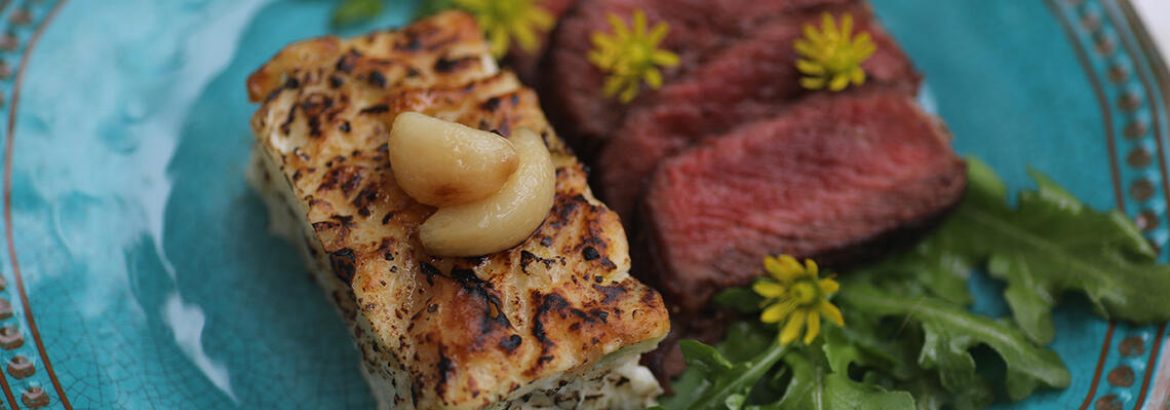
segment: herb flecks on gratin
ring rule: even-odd
[[[492,55],[497,58],[504,57],[513,39],[525,52],[534,52],[538,49],[540,41],[536,34],[537,31],[546,31],[554,25],[556,19],[537,4],[538,0],[455,0],[455,5],[471,13],[488,38]]]
[[[807,258],[803,266],[794,257],[787,255],[776,257],[766,257],[763,264],[768,275],[753,284],[752,289],[765,299],[761,305],[764,309],[760,316],[761,321],[768,324],[780,323],[779,342],[784,345],[791,343],[799,337],[801,330],[805,328],[804,344],[811,344],[820,333],[822,315],[839,326],[843,326],[844,322],[841,311],[828,300],[839,290],[839,284],[832,278],[819,278],[819,268],[813,260]]]
[[[653,90],[662,87],[663,79],[660,68],[674,67],[679,64],[679,57],[673,52],[659,48],[660,44],[670,31],[668,23],[661,22],[648,30],[646,14],[641,10],[636,10],[632,17],[632,27],[628,26],[618,15],[610,14],[609,19],[613,33],[595,32],[591,38],[594,48],[588,55],[588,60],[608,75],[602,90],[607,98],[617,96],[621,102],[628,103],[636,97],[643,81]]]
[[[811,90],[828,89],[835,92],[843,90],[850,85],[859,86],[865,83],[866,73],[860,65],[874,54],[876,47],[869,33],[863,32],[853,36],[854,21],[852,14],[844,14],[840,19],[840,25],[830,14],[826,13],[822,15],[822,23],[820,28],[809,25],[804,25],[804,37],[794,41],[794,47],[800,58],[796,62],[796,67],[803,76],[800,80],[801,87]]]

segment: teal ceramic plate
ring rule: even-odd
[[[332,0],[0,0],[0,108],[3,112],[3,247],[0,251],[0,401],[9,408],[370,408],[375,404],[359,372],[357,354],[340,321],[289,246],[267,234],[264,206],[243,182],[251,142],[244,78],[288,42],[327,33]],[[984,0],[872,0],[878,13],[927,76],[925,102],[947,120],[961,152],[986,159],[1016,188],[1026,187],[1028,166],[1048,173],[1095,207],[1124,209],[1166,257],[1170,78],[1125,0],[988,1]],[[1056,349],[1074,374],[1069,389],[1044,392],[1014,406],[1022,408],[1168,408],[1170,366],[1165,325],[1138,327],[1096,319],[1082,303],[1066,303],[1058,313]],[[405,1],[390,1],[393,11],[347,34],[400,24],[412,13]],[[974,280],[981,311],[995,315],[1006,313],[989,282]]]

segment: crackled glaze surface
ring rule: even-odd
[[[369,408],[374,406],[349,337],[291,247],[267,233],[263,203],[243,183],[251,142],[244,77],[287,43],[328,32],[330,1],[228,0],[0,0],[0,108],[7,124],[0,131],[3,150],[6,246],[0,257],[0,399],[4,407],[155,408]],[[873,0],[876,11],[928,78],[924,100],[947,120],[959,151],[986,159],[1015,188],[1028,186],[1027,167],[1048,173],[1097,208],[1124,208],[1167,257],[1167,219],[1168,79],[1151,47],[1129,23],[1133,14],[1122,0],[1042,0],[1027,2]],[[1165,326],[1136,327],[1097,319],[1078,301],[1058,310],[1056,348],[1073,373],[1072,385],[1004,408],[1165,408],[1170,389]],[[973,280],[982,313],[1007,313],[990,279]],[[347,34],[403,22],[411,10],[399,7],[367,26],[351,28]]]

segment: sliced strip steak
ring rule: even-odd
[[[752,36],[719,54],[706,65],[664,87],[654,99],[655,106],[636,111],[626,118],[625,123],[602,150],[597,162],[602,196],[609,205],[620,214],[630,230],[637,225],[635,209],[647,179],[660,161],[706,137],[722,134],[737,126],[781,112],[808,93],[799,86],[799,74],[795,68],[796,55],[792,48],[793,42],[802,35],[804,24],[819,23],[821,14],[827,10],[835,15],[850,13],[856,17],[858,30],[870,33],[879,51],[863,64],[869,78],[868,87],[879,86],[893,87],[909,95],[916,92],[920,78],[910,62],[891,37],[882,30],[866,7],[853,7],[816,8],[773,21]]]
[[[903,93],[884,90],[867,90],[811,97],[780,116],[748,125],[664,161],[652,179],[645,205],[658,267],[660,289],[686,312],[695,312],[705,306],[714,292],[725,287],[745,285],[758,275],[763,256],[780,253],[818,258],[830,266],[846,253],[885,236],[926,225],[949,210],[960,198],[966,183],[964,162],[951,150],[948,134],[937,119],[920,110],[913,99]]]

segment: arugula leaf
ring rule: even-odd
[[[673,410],[683,409],[778,410],[801,409],[867,408],[882,409],[914,408],[913,396],[906,392],[892,392],[868,383],[851,380],[847,374],[850,363],[870,363],[870,355],[859,350],[834,326],[825,329],[828,342],[804,348],[782,347],[776,344],[775,332],[752,321],[740,321],[733,324],[725,340],[714,347],[691,341],[683,341],[681,345],[688,362],[688,370],[672,384],[676,395],[661,399],[661,408]],[[787,365],[775,370],[780,359]]]
[[[1008,207],[1006,190],[1002,182],[987,165],[975,159],[968,159],[969,185],[964,202],[937,232],[913,250],[861,271],[896,277],[918,284],[944,300],[964,305],[972,301],[966,286],[967,272],[983,263],[992,277],[1006,281],[1005,297],[1015,321],[1032,341],[1049,344],[1055,336],[1051,313],[1061,292],[1076,290],[1086,294],[1099,315],[1141,323],[1170,320],[1170,299],[1162,296],[1170,293],[1170,266],[1156,264],[1156,252],[1126,216],[1117,211],[1099,212],[1090,209],[1046,176],[1032,172],[1039,188],[1019,193],[1018,207]]]
[[[731,287],[723,290],[717,293],[713,299],[714,303],[719,306],[729,308],[741,314],[753,314],[761,311],[760,303],[763,302],[763,298],[747,287]]]
[[[994,393],[987,384],[975,384],[963,387],[961,391],[953,392],[941,385],[938,369],[923,369],[917,360],[921,354],[925,337],[921,326],[900,317],[889,317],[884,320],[873,316],[866,317],[863,313],[843,301],[848,327],[826,334],[826,358],[833,364],[843,360],[839,357],[851,358],[851,374],[864,373],[863,380],[886,388],[907,391],[913,396],[917,408],[921,410],[947,409],[960,410],[985,408]],[[882,290],[905,299],[905,294],[901,290],[886,289]],[[834,368],[849,369],[837,363]]]
[[[879,371],[899,382],[912,379],[924,372],[917,364],[917,357],[921,349],[921,332],[904,322],[891,325],[875,317],[865,315],[857,309],[843,304],[843,312],[847,327],[825,335],[829,346],[846,343],[859,351],[860,359],[854,362],[867,368]],[[838,353],[826,348],[826,355],[831,362],[838,360],[833,357]]]
[[[455,7],[455,3],[454,0],[424,0],[419,3],[415,13],[415,18],[420,18],[430,16]]]
[[[383,0],[344,0],[334,11],[332,18],[331,24],[335,27],[350,25],[371,19],[381,13],[383,9]]]
[[[753,358],[761,352],[771,347],[777,340],[774,326],[770,327],[749,318],[748,320],[737,321],[730,326],[724,340],[716,345],[717,350],[730,361],[747,361]]]
[[[709,369],[723,369],[735,362],[750,362],[766,350],[776,346],[775,332],[768,329],[754,321],[737,321],[731,325],[724,341],[715,346],[712,351],[710,347],[698,342],[687,341],[681,342],[692,345],[693,349],[683,351],[689,368],[671,384],[674,395],[660,399],[662,408],[673,410],[702,408],[693,405],[706,395],[712,395],[712,388],[717,378],[734,374]],[[728,396],[746,396],[745,392],[751,389],[753,385],[764,382],[763,377],[756,377],[755,380],[743,380],[739,382],[738,391]],[[757,363],[765,371],[770,369],[776,362],[772,360],[771,364]],[[690,365],[694,360],[702,362],[699,366]],[[713,408],[724,408],[718,405]]]
[[[924,337],[922,328],[901,317],[889,317],[885,320],[871,315],[867,317],[858,309],[844,305],[847,327],[836,333],[826,334],[826,356],[830,362],[839,361],[842,354],[829,349],[836,344],[847,354],[851,350],[857,350],[853,371],[867,371],[863,380],[886,388],[909,391],[918,409],[923,410],[945,409],[964,410],[981,409],[992,401],[994,395],[990,386],[985,383],[964,384],[959,391],[951,391],[943,387],[937,369],[923,369],[917,359],[921,354]],[[904,300],[904,293],[898,296]]]
[[[992,387],[976,373],[975,360],[968,351],[977,345],[986,345],[1003,357],[1007,367],[1006,384],[1010,398],[1018,400],[1041,386],[1067,387],[1070,377],[1056,353],[1037,346],[1012,325],[971,313],[960,305],[928,295],[902,281],[871,274],[846,275],[838,299],[847,317],[848,328],[825,327],[823,339],[812,347],[794,348],[784,354],[775,343],[774,332],[750,319],[733,324],[726,339],[715,348],[686,340],[682,346],[690,368],[673,386],[677,394],[662,401],[665,409],[719,409],[772,410],[854,408],[982,408],[994,400]],[[781,355],[783,376],[776,369],[775,355]],[[882,322],[884,317],[904,321],[901,325]],[[872,282],[880,279],[889,282],[880,286]]]
[[[918,377],[900,383],[899,387],[907,390],[914,397],[917,410],[938,410],[942,409],[963,410],[975,410],[985,408],[985,404],[968,401],[961,401],[956,399],[956,395],[952,394],[945,389],[933,374],[923,374]]]
[[[896,278],[910,284],[920,285],[942,299],[957,304],[966,306],[973,302],[967,284],[973,263],[967,255],[954,251],[955,247],[951,242],[957,238],[934,236],[923,242],[908,252],[891,257],[879,264],[854,271],[850,275],[869,274],[885,278]]]
[[[687,362],[689,372],[692,368],[709,382],[696,387],[693,395],[698,396],[685,407],[666,407],[670,408],[705,409],[739,408],[750,393],[751,388],[777,363],[787,350],[784,346],[774,344],[756,356],[753,360],[735,363],[729,361],[713,347],[691,340],[684,340],[679,343]]]
[[[786,393],[779,402],[768,405],[747,407],[751,410],[864,409],[915,409],[914,398],[906,391],[886,391],[878,387],[853,381],[844,373],[845,369],[840,372],[829,372],[831,366],[816,361],[824,359],[814,352],[807,354],[790,354],[784,358],[784,362],[794,373]]]
[[[1007,281],[1005,298],[1012,310],[1014,319],[1031,339],[1041,343],[1050,343],[1055,336],[1051,312],[1061,292],[1076,290],[1085,293],[1099,315],[1141,323],[1170,320],[1170,266],[1156,264],[1156,253],[1132,222],[1120,211],[1098,212],[1090,209],[1046,176],[1033,172],[1038,188],[1034,191],[1021,192],[1016,210],[1008,206],[1002,183],[986,165],[976,160],[969,160],[969,179],[968,198],[935,236],[926,245],[950,249],[968,259],[987,263],[991,276]]]
[[[920,328],[906,322],[890,324],[872,317],[867,318],[847,305],[845,315],[849,327],[826,333],[825,356],[837,371],[848,371],[848,364],[854,365],[853,371],[865,371],[864,380],[868,383],[909,392],[913,397],[918,410],[933,410],[945,408],[957,410],[978,409],[985,405],[967,400],[961,401],[956,397],[971,397],[976,391],[986,391],[986,386],[970,386],[972,391],[952,393],[941,385],[937,371],[924,369],[919,366],[917,358],[922,349],[923,334]]]
[[[915,400],[907,391],[888,391],[878,387],[873,383],[860,383],[850,379],[849,372],[852,365],[872,368],[879,367],[888,369],[895,360],[886,352],[878,352],[866,348],[865,343],[859,343],[841,328],[830,327],[826,329],[822,351],[831,373],[826,376],[826,392],[832,393],[829,408],[864,408],[895,409],[902,408],[911,409],[915,407]],[[870,379],[877,378],[878,374],[868,373]]]
[[[939,373],[943,386],[953,392],[969,394],[963,400],[988,404],[992,398],[989,388],[971,388],[987,384],[975,373],[975,362],[968,350],[979,344],[988,345],[1002,357],[1007,366],[1005,384],[1010,398],[1017,400],[1024,398],[1040,386],[1062,388],[1069,384],[1071,377],[1057,353],[1032,344],[1024,334],[1013,326],[974,314],[961,307],[937,298],[926,296],[909,296],[882,289],[858,279],[844,283],[838,296],[844,305],[877,317],[896,316],[921,325],[925,336],[918,362],[923,369],[935,369]]]

